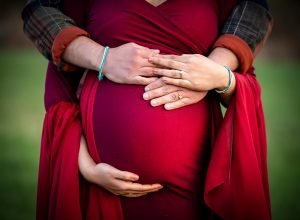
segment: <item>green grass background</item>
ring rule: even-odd
[[[36,51],[28,50],[0,51],[0,143],[0,220],[34,219],[35,207],[37,172],[40,141],[44,112],[43,103],[43,95],[45,72],[47,62]],[[263,88],[263,99],[267,124],[269,150],[269,170],[273,216],[275,220],[297,219],[300,215],[300,155],[299,142],[300,131],[299,127],[300,119],[299,114],[300,106],[299,101],[300,65],[295,62],[268,62],[258,61],[256,65],[257,69],[257,74]]]

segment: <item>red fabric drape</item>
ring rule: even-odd
[[[77,103],[59,102],[48,109],[44,121],[40,158],[37,200],[37,214],[36,219],[41,220],[61,220],[70,219],[75,220],[79,219],[98,220],[122,220],[123,218],[120,202],[118,197],[99,187],[93,184],[86,182],[81,176],[78,169],[78,158],[80,139],[82,133],[82,129],[79,105]],[[92,124],[87,124],[86,120],[93,115],[93,107],[96,89],[99,83],[95,73],[86,77],[86,82],[82,92],[81,102],[82,114],[82,121],[88,144],[89,152],[96,163],[100,163],[100,160],[95,143]]]
[[[59,220],[68,219],[78,220],[81,219],[81,213],[79,191],[78,155],[79,146],[82,129],[79,115],[80,117],[79,107],[75,104],[64,102],[60,102],[50,108],[47,112],[44,121],[40,158],[38,184],[37,205],[37,214],[36,218],[41,220],[50,219],[55,219]]]
[[[268,181],[266,153],[266,142],[264,118],[260,96],[260,87],[253,73],[235,74],[237,81],[236,93],[231,102],[220,128],[214,129],[215,142],[212,148],[211,158],[207,175],[205,191],[205,200],[207,204],[217,215],[229,220],[264,220],[271,219]],[[80,175],[78,171],[78,152],[81,132],[81,128],[79,108],[76,104],[60,102],[49,109],[45,117],[40,162],[37,208],[37,219],[85,219],[118,220],[123,219],[120,203],[117,197],[94,185],[82,181],[80,185]],[[95,162],[100,162],[99,155],[94,141],[92,124],[87,123],[89,117],[93,116],[93,105],[98,82],[95,74],[88,74],[81,98],[82,121],[89,147],[89,151]],[[215,120],[221,112],[215,108]]]
[[[252,70],[245,74],[235,74],[237,83],[236,86],[236,93],[232,100],[219,130],[215,136],[216,138],[212,148],[211,159],[209,165],[206,181],[205,192],[205,202],[213,211],[224,219],[233,220],[237,219],[250,220],[264,220],[271,219],[267,165],[266,138],[264,116],[260,97],[261,95],[260,87]]]

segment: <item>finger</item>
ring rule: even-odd
[[[153,56],[149,58],[149,62],[154,64],[158,65],[172,69],[183,70],[185,69],[185,64],[181,62],[176,61],[171,59],[160,58],[159,56]]]
[[[149,193],[130,193],[128,194],[123,195],[121,196],[128,197],[139,197],[147,195]]]
[[[162,77],[161,79],[165,84],[169,84],[177,86],[186,88],[190,88],[191,86],[190,87],[190,82],[188,80],[184,79],[176,79],[168,77]]]
[[[144,93],[143,96],[144,99],[147,100],[153,99],[155,98],[164,96],[170,93],[174,92],[178,90],[178,87],[177,87],[170,85],[165,85],[159,88],[155,89],[154,89]]]
[[[113,168],[112,171],[112,176],[117,179],[127,181],[136,181],[140,178],[139,177],[138,175],[131,172],[126,171],[122,171],[115,168]]]
[[[186,62],[188,61],[191,55],[192,54],[173,55],[175,54],[158,54],[160,55],[156,55],[161,58],[174,60],[185,63]]]
[[[152,71],[152,73],[156,75],[169,77],[171,78],[184,79],[186,76],[186,72],[182,71],[183,70],[169,69],[165,69],[153,68]]]
[[[139,69],[138,70],[137,75],[142,76],[151,76],[156,77],[158,76],[154,74],[154,68],[150,67],[143,67]]]
[[[165,104],[164,107],[167,110],[172,110],[186,106],[191,104],[195,104],[188,98],[183,98],[177,101]]]
[[[145,67],[151,67],[155,68],[158,66],[154,65],[156,64],[150,63],[148,58],[144,58],[140,57],[138,60],[138,66],[142,68]]]
[[[167,103],[169,103],[177,101],[181,98],[179,97],[183,95],[178,93],[183,91],[176,91],[161,97],[153,99],[150,102],[150,104],[154,107],[166,104]]]
[[[136,189],[138,190],[133,189],[129,189],[130,187],[131,186],[127,184],[134,184],[131,182],[125,182],[121,180],[116,180],[119,182],[115,182],[115,185],[111,187],[111,191],[115,193],[116,194],[122,195],[131,193],[135,194],[138,193],[142,194],[143,193],[148,193],[155,192],[161,189],[162,189],[162,187],[158,187],[151,189],[143,190],[145,189]],[[142,185],[141,183],[140,185]]]
[[[163,86],[166,85],[161,79],[157,79],[157,80],[151,83],[145,87],[145,91],[149,91]]]
[[[170,59],[180,62],[186,63],[190,61],[193,56],[194,58],[195,54],[183,54],[179,56],[180,55],[168,55],[158,54],[160,55],[156,55],[161,58]]]
[[[152,83],[157,80],[158,80],[158,77],[147,77],[139,76],[135,76],[133,80],[133,84],[142,85],[147,85]]]
[[[162,189],[164,187],[160,184],[142,184],[131,182],[124,182],[123,180],[123,183],[121,183],[120,187],[122,191],[130,191],[139,192],[143,193],[150,192]]]
[[[147,59],[150,57],[158,55],[160,51],[155,49],[151,49],[143,47],[144,48],[139,48],[138,51],[137,51],[140,56]]]

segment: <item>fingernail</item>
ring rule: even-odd
[[[144,99],[148,99],[149,98],[149,94],[148,93],[144,93],[143,96]]]
[[[154,106],[157,104],[157,101],[153,100],[152,99],[150,103],[153,107]]]
[[[169,110],[170,109],[170,105],[169,104],[165,104],[164,106],[166,110]]]
[[[131,180],[135,181],[139,179],[139,176],[133,176],[132,175]]]
[[[151,89],[149,87],[145,87],[145,91],[149,91]]]

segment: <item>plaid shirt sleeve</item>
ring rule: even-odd
[[[268,6],[266,0],[254,0],[250,1],[241,1],[234,9],[232,13],[225,23],[221,31],[221,35],[229,34],[237,36],[247,43],[250,48],[254,52],[258,45],[263,41],[270,31],[271,29],[272,18],[268,10]]]
[[[47,59],[51,61],[53,60],[52,53],[51,48],[52,50],[53,43],[56,37],[64,28],[76,25],[74,20],[65,15],[61,11],[61,0],[29,0],[25,6],[22,12],[22,17],[24,24],[23,28],[24,32],[31,40],[37,48]]]

